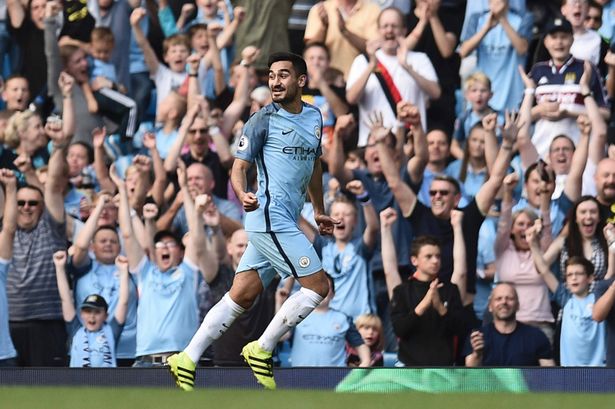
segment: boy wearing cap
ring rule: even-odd
[[[116,367],[116,356],[115,349],[125,322],[129,298],[129,287],[128,264],[127,258],[119,255],[116,259],[116,265],[120,275],[120,282],[119,299],[115,311],[114,319],[107,323],[107,315],[108,305],[105,299],[97,294],[92,294],[86,297],[81,306],[80,313],[80,321],[76,315],[76,310],[66,274],[66,264],[67,256],[65,251],[59,251],[53,254],[53,259],[56,270],[56,276],[59,294],[61,299],[63,316],[67,326],[67,331],[71,337],[70,367]]]
[[[574,40],[572,26],[566,19],[557,18],[548,24],[543,42],[550,56],[549,60],[536,63],[532,68],[529,75],[536,85],[535,89],[527,88],[525,93],[535,93],[536,105],[532,109],[532,120],[537,121],[532,140],[540,157],[546,158],[551,142],[555,136],[562,134],[571,138],[576,145],[580,138],[580,132],[576,122],[577,116],[585,111],[584,104],[584,99],[592,95],[600,109],[602,116],[608,118],[609,114],[606,104],[606,98],[598,71],[592,64],[592,72],[589,93],[582,93],[579,83],[584,70],[584,61],[574,58],[571,53],[571,48]]]

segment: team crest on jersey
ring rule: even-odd
[[[239,140],[238,143],[237,149],[240,151],[243,151],[247,149],[248,147],[248,139],[246,135],[242,135]]]
[[[310,261],[309,257],[305,256],[304,256],[299,259],[299,263],[300,267],[305,268],[306,268],[310,265]]]
[[[572,72],[568,72],[570,73],[566,73],[564,81],[565,84],[575,84],[576,82],[577,77],[576,73]]]
[[[315,126],[314,131],[315,137],[318,139],[322,138],[321,137],[321,130],[320,126]]]
[[[539,79],[538,84],[539,85],[547,84],[548,82],[548,78],[545,76],[543,76]]]

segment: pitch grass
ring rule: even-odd
[[[127,388],[0,387],[0,409],[146,409],[160,408],[183,409],[254,409],[258,408],[275,409],[397,409],[439,409],[443,408],[502,409],[536,408],[551,409],[608,408],[615,402],[615,394],[570,394],[538,393],[516,394],[437,394],[411,393],[380,394],[370,393],[352,394],[329,391],[281,390],[272,392],[260,390],[201,389],[190,394],[171,389]]]

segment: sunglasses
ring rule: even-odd
[[[187,131],[191,134],[196,134],[197,132],[201,134],[205,134],[208,133],[208,128],[200,128],[196,129],[190,129]]]
[[[39,205],[40,203],[40,201],[36,200],[19,200],[18,199],[17,204],[19,207],[23,207],[27,204],[30,207],[35,207]]]
[[[433,189],[435,190],[429,190],[429,195],[431,196],[435,196],[438,194],[440,194],[442,196],[446,196],[450,194],[450,191],[448,190],[439,190]]]

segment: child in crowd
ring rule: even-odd
[[[132,13],[130,17],[134,39],[142,51],[151,77],[155,82],[157,93],[157,113],[161,104],[171,91],[179,89],[184,82],[187,76],[186,65],[190,50],[188,39],[185,35],[179,34],[172,35],[163,41],[163,57],[164,61],[168,66],[160,63],[152,47],[148,41],[140,25],[140,21],[146,16],[147,12],[144,8],[136,8]]]
[[[119,125],[118,133],[122,136],[129,138],[133,136],[137,126],[137,106],[134,100],[125,95],[126,89],[123,85],[118,83],[115,67],[111,60],[114,44],[113,32],[108,27],[97,27],[92,30],[89,50],[91,55],[90,74],[90,82],[83,87],[89,110],[92,114],[97,112],[115,122]]]
[[[382,320],[375,314],[363,314],[355,319],[355,325],[365,344],[370,348],[371,358],[370,367],[380,367],[384,365],[383,353],[385,342],[382,330]],[[347,360],[348,366],[359,366],[360,362],[360,359],[357,352],[354,348],[347,346],[347,350],[348,356]]]
[[[116,265],[120,274],[120,292],[114,319],[107,323],[107,315],[108,305],[105,299],[97,294],[92,294],[86,297],[81,306],[78,318],[76,314],[74,300],[70,290],[66,273],[66,266],[67,256],[65,251],[59,251],[53,254],[53,260],[56,270],[57,285],[61,300],[63,317],[67,326],[67,330],[72,340],[70,351],[70,367],[116,367],[116,345],[118,341],[126,319],[129,297],[129,283],[128,262],[126,257],[120,255],[116,259]]]
[[[529,242],[534,262],[539,273],[554,296],[555,301],[562,307],[561,318],[560,353],[560,361],[562,366],[605,366],[606,360],[606,342],[605,323],[592,320],[593,306],[596,300],[595,294],[590,289],[594,274],[594,265],[584,257],[578,256],[572,256],[566,261],[564,274],[565,284],[560,282],[554,273],[550,271],[550,267],[545,260],[538,241],[538,237],[542,226],[539,220],[525,232]]]
[[[478,123],[482,121],[483,117],[495,111],[492,107],[489,106],[489,101],[493,95],[491,88],[491,80],[482,72],[476,72],[468,76],[464,84],[464,94],[466,101],[471,105],[456,119],[454,132],[451,147],[451,154],[458,159],[462,159],[464,155],[464,145],[473,127]]]

